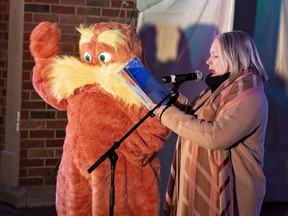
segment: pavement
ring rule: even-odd
[[[51,206],[33,207],[17,208],[11,205],[1,202],[0,203],[0,216],[57,216],[55,206]]]
[[[0,203],[0,216],[57,216],[55,206],[34,207],[16,208],[15,207],[5,203]],[[269,203],[265,203],[263,204],[260,216],[288,216],[288,202],[281,202],[279,203],[273,202]]]

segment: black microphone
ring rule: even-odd
[[[162,77],[162,82],[165,83],[182,83],[186,81],[193,80],[198,81],[203,79],[203,75],[201,71],[199,70],[196,71],[192,73],[182,74],[166,76]]]

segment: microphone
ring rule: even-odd
[[[198,81],[203,79],[203,75],[201,71],[199,70],[196,71],[192,73],[182,74],[166,76],[162,77],[162,82],[165,83],[183,83],[183,82],[193,80]]]

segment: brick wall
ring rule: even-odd
[[[31,81],[33,64],[34,63],[29,51],[29,37],[32,30],[39,22],[46,21],[54,22],[58,24],[62,31],[61,52],[70,55],[78,55],[78,44],[79,36],[75,29],[81,22],[87,25],[97,22],[104,21],[113,21],[129,23],[134,27],[136,26],[136,20],[138,13],[135,7],[134,1],[111,0],[25,0],[24,36],[22,95],[21,122],[20,164],[19,177],[19,186],[42,185],[54,185],[56,181],[54,169],[61,157],[66,125],[67,121],[65,112],[56,110],[45,103],[34,90]],[[0,89],[2,85],[2,80],[0,81]]]
[[[8,55],[8,50],[7,52],[8,44],[8,37],[9,15],[9,1],[5,0],[0,0],[0,151],[4,149],[4,145],[5,139],[4,141],[5,133],[5,123],[4,118],[5,120],[6,106],[6,97],[7,77],[7,73],[8,61],[7,63]]]

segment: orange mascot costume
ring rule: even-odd
[[[56,206],[58,215],[75,215],[80,216],[95,215],[109,215],[110,179],[110,163],[108,159],[102,163],[91,173],[87,172],[88,168],[118,140],[144,116],[148,111],[117,76],[116,74],[132,57],[136,56],[145,64],[142,45],[137,34],[127,24],[113,23],[97,23],[88,27],[81,26],[77,29],[81,35],[79,43],[80,57],[60,55],[60,31],[56,24],[42,21],[32,32],[30,38],[30,50],[35,62],[33,70],[33,85],[38,94],[50,105],[58,109],[67,111],[68,122],[62,157],[57,177]],[[157,153],[170,133],[167,128],[163,127],[156,118],[149,118],[138,127],[116,150],[118,158],[115,175],[115,199],[114,214],[119,216],[140,215],[154,216],[159,214],[159,187],[160,165]]]

